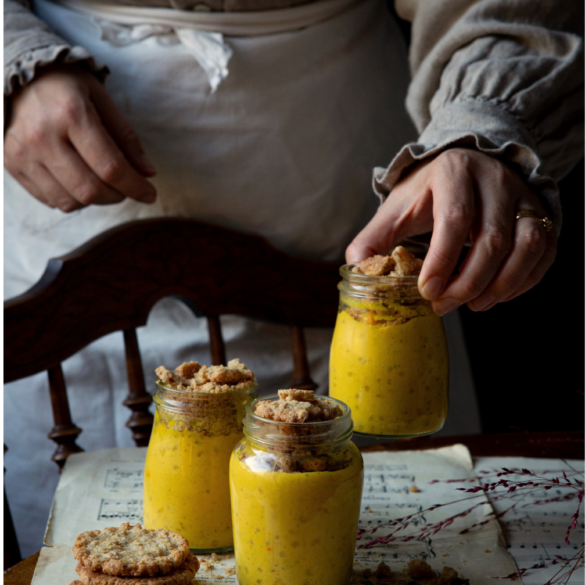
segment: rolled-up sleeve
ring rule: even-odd
[[[559,2],[547,0],[397,0],[396,7],[400,16],[412,22],[412,38],[410,64],[413,77],[407,97],[407,109],[421,135],[417,142],[405,145],[387,168],[377,168],[374,173],[374,188],[381,197],[385,197],[413,163],[453,146],[467,146],[501,158],[519,170],[533,188],[547,204],[556,226],[560,227],[561,214],[557,183],[583,157],[583,50],[582,35],[583,7],[581,2]]]
[[[91,55],[83,48],[79,46],[72,46],[63,39],[51,31],[49,27],[33,14],[23,0],[4,0],[4,95],[9,95],[19,86],[24,85],[32,80],[38,68],[56,62],[72,63],[81,61],[102,79],[107,73],[107,68],[96,63]]]

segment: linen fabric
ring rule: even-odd
[[[412,23],[410,62],[413,78],[408,92],[407,107],[420,135],[418,140],[405,144],[389,165],[377,167],[374,173],[374,189],[383,201],[403,174],[415,162],[454,145],[464,145],[503,158],[518,169],[547,206],[558,233],[562,219],[557,183],[583,156],[583,4],[579,2],[516,0],[394,0],[399,16]],[[67,42],[27,9],[26,0],[5,0],[5,94],[9,95],[17,85],[32,81],[37,67],[56,61],[82,62],[102,77],[108,72],[104,65],[99,66],[84,45]],[[124,0],[118,4],[167,7],[183,10],[203,9],[237,11],[288,7],[305,3],[294,0],[194,0]]]

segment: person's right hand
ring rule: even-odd
[[[11,97],[11,111],[4,139],[4,163],[9,173],[36,198],[47,205],[69,212],[91,204],[99,205],[117,203],[128,197],[144,203],[153,203],[156,197],[156,190],[145,178],[155,174],[155,169],[147,158],[137,135],[121,114],[100,82],[88,71],[79,66],[68,64],[43,67],[32,82],[19,90]]]

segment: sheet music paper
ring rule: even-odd
[[[78,533],[128,522],[141,522],[142,496],[142,477],[146,448],[112,449],[76,454],[69,457],[58,486],[45,537],[46,548],[42,550],[33,581],[33,585],[64,585],[77,578],[71,547]],[[542,551],[535,549],[527,555],[527,545],[521,548],[520,540],[532,546],[535,542],[548,546],[543,538],[536,537],[531,507],[523,509],[505,529],[510,539],[511,548],[507,549],[499,524],[494,521],[465,535],[458,534],[461,529],[483,519],[493,510],[486,498],[472,514],[437,533],[430,541],[395,542],[368,550],[356,549],[353,584],[360,585],[379,583],[406,583],[408,579],[402,571],[410,558],[425,558],[439,573],[443,566],[451,566],[474,585],[506,584],[496,578],[517,571],[510,551],[523,567]],[[474,478],[475,472],[468,450],[462,444],[441,449],[424,451],[364,453],[365,481],[359,527],[370,529],[391,519],[408,515],[438,503],[450,502],[461,497],[462,492],[456,491],[458,484],[440,483],[429,484],[433,480]],[[196,582],[202,584],[235,584],[233,555],[220,555],[216,561],[208,555],[197,555],[203,565],[196,576]],[[526,460],[486,458],[478,461],[476,469],[518,466],[517,461],[525,461],[522,466],[536,469],[535,462],[551,469],[550,460]],[[425,516],[425,521],[436,522],[468,507],[469,502],[443,507]],[[374,570],[382,560],[390,567],[393,575],[391,579],[378,580],[366,578],[363,573],[366,569]],[[561,507],[540,507],[537,514],[551,514],[546,518],[565,521]],[[555,530],[551,528],[550,539],[557,543]],[[371,536],[364,535],[357,545],[367,542]],[[527,584],[544,584],[531,577]],[[532,538],[527,537],[528,525],[533,527]],[[420,491],[414,493],[408,489],[415,485]],[[582,536],[575,534],[574,542],[578,544]],[[385,534],[382,527],[373,537]],[[557,541],[562,544],[562,534]]]
[[[549,491],[539,490],[526,497],[521,505],[507,513],[500,522],[502,526],[507,545],[519,568],[528,568],[536,564],[548,564],[556,558],[560,563],[546,568],[530,570],[522,577],[525,583],[531,585],[544,585],[557,573],[564,563],[558,557],[571,558],[581,550],[585,539],[584,520],[584,511],[582,507],[578,524],[571,532],[569,546],[564,541],[565,533],[577,508],[577,499],[543,505],[533,503],[546,498],[562,496],[570,492],[566,489],[554,489]],[[584,461],[569,461],[567,466],[559,459],[510,458],[480,458],[475,460],[475,469],[480,477],[486,472],[500,471],[503,466],[509,469],[527,469],[538,475],[551,478],[562,476],[562,471],[566,472],[568,477],[578,477],[583,481]],[[572,575],[570,583],[581,584],[585,583],[585,570],[582,564]],[[497,513],[509,506],[510,502],[500,501],[492,504]],[[517,480],[526,480],[526,476],[508,476]],[[571,473],[571,467],[578,473]]]

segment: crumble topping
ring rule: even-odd
[[[417,317],[428,315],[431,311],[429,302],[421,298],[416,284],[398,281],[380,282],[370,284],[360,284],[368,294],[360,298],[352,298],[350,294],[342,293],[340,310],[345,310],[353,319],[370,325],[381,326],[393,326],[403,324]],[[389,256],[377,255],[364,260],[351,268],[353,273],[378,277],[384,276],[395,277],[415,276],[419,274],[423,263],[422,259],[417,258],[401,246],[397,246]]]
[[[278,391],[278,400],[265,400],[257,402],[254,413],[266,421],[276,421],[280,423],[277,427],[258,421],[260,435],[266,433],[270,434],[272,444],[266,452],[261,454],[242,453],[241,460],[250,458],[249,465],[259,465],[272,471],[289,473],[302,472],[336,471],[349,466],[352,462],[352,454],[346,447],[332,448],[323,437],[327,434],[327,430],[321,427],[308,424],[293,424],[299,423],[330,422],[343,415],[343,411],[332,399],[316,396],[312,390],[285,389]]]
[[[420,274],[423,262],[423,260],[416,257],[401,246],[397,246],[389,256],[376,255],[366,259],[358,263],[353,267],[352,271],[356,273],[372,276],[390,276],[394,277],[413,276]]]
[[[156,410],[156,419],[175,432],[189,431],[208,436],[228,435],[232,433],[241,433],[245,406],[255,396],[253,392],[257,382],[254,375],[239,358],[228,362],[227,366],[210,366],[202,365],[195,361],[185,362],[172,371],[162,365],[155,370],[159,379],[166,387],[163,402]],[[173,400],[180,404],[180,410],[164,408],[164,399]],[[248,395],[242,396],[244,391],[249,391]]]
[[[278,391],[279,400],[258,402],[255,409],[255,414],[265,419],[289,423],[302,423],[328,421],[335,419],[343,414],[341,408],[330,399],[315,396],[314,391],[310,390],[287,389]]]
[[[238,358],[228,362],[227,366],[211,366],[201,365],[197,362],[187,362],[182,364],[173,371],[168,370],[165,366],[161,366],[155,370],[159,378],[164,384],[176,389],[186,391],[209,393],[218,393],[250,389],[256,382],[254,375]]]

